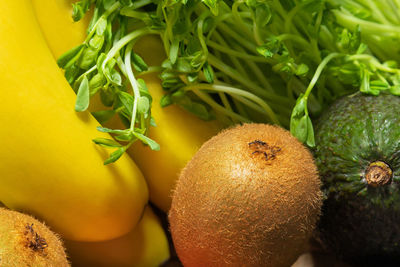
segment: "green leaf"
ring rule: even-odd
[[[271,58],[272,56],[280,51],[280,44],[279,40],[275,39],[274,39],[270,41],[257,47],[257,52],[267,58]]]
[[[312,122],[309,116],[307,116],[307,135],[306,144],[310,147],[315,147],[315,144],[314,131]]]
[[[132,132],[127,132],[127,133],[119,135],[116,135],[115,138],[119,141],[125,142],[129,142],[132,141],[133,137],[134,139],[134,134],[133,136]]]
[[[82,51],[85,45],[83,44],[77,46],[76,47],[71,49],[63,54],[58,58],[57,63],[60,68],[65,68],[66,65],[76,56]]]
[[[78,75],[80,70],[78,66],[75,64],[72,65],[66,69],[65,70],[65,77],[69,84],[72,84],[75,80]]]
[[[122,84],[122,78],[118,71],[114,69],[111,69],[110,74],[111,74],[110,77],[110,81],[114,84],[118,86],[121,86]]]
[[[98,73],[92,77],[89,82],[90,94],[90,96],[92,96],[97,93],[98,90],[103,87],[106,82],[106,78],[102,74]]]
[[[149,91],[145,82],[143,79],[139,78],[138,80],[137,78],[137,82],[140,92],[143,93],[148,94],[150,97]]]
[[[175,20],[173,23],[172,30],[174,38],[175,38],[186,35],[190,30],[190,22],[187,17],[187,14],[184,8],[180,9],[173,9],[175,10],[173,11],[178,10],[176,13]]]
[[[121,147],[119,148],[112,153],[111,153],[109,158],[108,159],[104,161],[104,165],[106,165],[114,162],[118,160],[124,153],[126,149],[125,147]]]
[[[97,69],[100,74],[103,74],[102,67],[102,65],[105,59],[106,59],[106,55],[105,53],[101,53],[98,57],[96,63]]]
[[[108,133],[121,135],[129,133],[129,129],[122,130],[118,129],[112,129],[104,127],[99,126],[98,125],[97,130],[104,133]]]
[[[373,89],[370,85],[370,73],[367,69],[363,69],[362,72],[362,78],[361,82],[360,91],[367,94],[375,95],[379,95],[380,92],[374,88]]]
[[[187,79],[189,83],[194,83],[198,81],[199,79],[199,74],[198,72],[195,72],[187,74]],[[206,76],[206,79],[210,78],[212,77],[208,77],[208,78]],[[211,74],[214,76],[214,73]],[[212,71],[212,68],[211,69]]]
[[[191,102],[193,103],[189,106],[184,106],[185,109],[194,114],[200,118],[207,121],[213,119],[213,117],[204,104],[196,102]]]
[[[160,31],[164,31],[166,29],[166,25],[163,19],[164,18],[159,16],[152,14],[150,16],[150,28],[154,30]]]
[[[366,44],[362,43],[361,42],[356,52],[356,54],[363,54],[368,48],[368,46]]]
[[[360,76],[360,68],[357,66],[352,62],[350,63],[341,64],[338,71],[338,76],[339,80],[346,84],[350,84],[354,85],[359,84]]]
[[[75,104],[75,111],[80,112],[84,111],[88,108],[89,104],[89,97],[90,99],[89,92],[89,82],[86,76],[85,75],[79,87]]]
[[[113,88],[107,88],[105,89],[100,91],[100,95],[101,101],[105,106],[109,107],[113,105],[115,98],[115,94],[114,90],[111,89]]]
[[[293,130],[291,126],[290,132],[301,142],[303,143],[306,142],[307,138],[308,126],[308,117],[309,116],[305,115],[300,118],[301,119],[296,118],[292,121],[291,119],[291,125],[293,125]]]
[[[385,90],[390,89],[390,85],[386,82],[381,80],[374,80],[370,81],[370,87],[372,91],[381,91]]]
[[[173,65],[169,59],[167,59],[163,61],[161,65],[162,68],[167,69],[172,69],[173,67]],[[164,70],[164,72],[168,72],[168,70]]]
[[[162,87],[165,89],[173,88],[182,86],[184,85],[182,81],[178,78],[174,79],[170,79],[164,80],[162,82]]]
[[[208,111],[205,105],[201,103],[193,101],[192,100],[183,90],[179,90],[175,92],[171,95],[171,97],[172,101],[180,106],[186,110],[194,114],[204,120],[208,120],[213,119],[213,118],[212,114]]]
[[[94,5],[94,10],[93,15],[88,26],[87,30],[87,34],[91,33],[97,21],[101,15],[100,13],[104,11],[99,12],[101,7],[97,5]]]
[[[399,96],[400,96],[400,85],[394,85],[390,87],[389,92],[394,95]]]
[[[94,51],[99,52],[99,51],[102,47],[104,43],[104,36],[95,34],[97,35],[94,35],[89,42],[89,45]]]
[[[172,64],[175,64],[176,61],[178,56],[179,46],[179,41],[176,37],[172,42],[170,48],[169,54],[169,58]]]
[[[201,68],[205,62],[206,58],[206,57],[203,52],[204,51],[198,51],[192,55],[192,58],[190,63],[192,67],[196,69],[196,70]]]
[[[96,29],[96,34],[100,36],[103,35],[106,30],[107,24],[107,19],[103,17],[101,17],[98,21]]]
[[[260,2],[256,5],[255,10],[255,21],[257,26],[261,29],[263,28],[270,22],[272,15],[270,8],[268,4],[264,2]]]
[[[195,53],[202,50],[201,45],[201,44],[199,39],[193,36],[189,36],[186,41],[189,42],[186,45],[186,51],[189,55],[193,55]]]
[[[211,84],[212,83],[214,82],[214,73],[212,68],[208,63],[207,61],[203,66],[203,72],[207,82]]]
[[[116,65],[116,60],[113,58],[106,63],[104,67],[103,72],[107,79],[109,81],[117,85],[121,85],[117,83],[122,81],[122,79],[118,79],[118,77],[115,76],[116,70],[114,69],[115,63]],[[119,74],[119,78],[122,78],[120,76]],[[114,74],[114,78],[113,76]]]
[[[382,64],[386,67],[393,68],[393,69],[398,68],[398,63],[394,60],[389,60],[387,61],[386,61]]]
[[[173,101],[170,94],[166,94],[162,96],[160,100],[160,103],[161,107],[166,107],[174,103],[173,102]]]
[[[308,73],[309,69],[307,65],[303,64],[301,64],[298,66],[297,67],[295,74],[298,76],[304,76]]]
[[[140,96],[140,98],[138,100],[138,112],[142,114],[147,114],[150,109],[150,103],[149,99],[145,96]]]
[[[153,140],[142,134],[137,132],[133,132],[134,135],[145,144],[149,145],[149,146],[152,150],[159,151],[160,149],[160,145],[156,142]]]
[[[128,93],[121,91],[118,94],[119,99],[124,107],[127,111],[130,115],[133,109],[133,105],[134,97]]]
[[[148,70],[148,66],[142,58],[138,54],[134,53],[132,53],[132,57],[133,67],[139,72],[147,71]]]
[[[90,0],[82,0],[80,1],[72,4],[73,9],[72,16],[72,17],[74,21],[78,21],[82,19],[88,10],[90,6]]]
[[[139,79],[135,80],[137,81],[137,83],[141,96],[143,96],[147,97],[150,102],[150,105],[152,101],[152,97],[150,93],[144,80],[139,78]]]
[[[116,1],[117,0],[102,0],[104,9],[106,10],[110,8]]]
[[[214,16],[218,16],[219,11],[218,8],[218,0],[202,0],[203,3],[210,8],[210,10]]]
[[[87,47],[83,52],[83,53],[79,60],[79,67],[82,69],[87,70],[89,69],[95,64],[98,52],[97,50],[91,47]]]
[[[189,73],[193,71],[192,67],[188,59],[184,58],[178,58],[175,64],[175,69],[180,72],[183,73]]]
[[[95,144],[105,147],[121,147],[121,144],[112,139],[102,138],[97,138],[92,140]]]
[[[116,111],[112,110],[102,110],[100,111],[96,111],[91,113],[100,124],[103,124],[112,118],[116,113]]]
[[[298,118],[302,117],[305,113],[307,103],[307,99],[305,98],[303,94],[301,94],[298,98],[296,102],[296,104],[292,111],[291,117],[294,118]]]

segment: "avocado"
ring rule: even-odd
[[[366,95],[359,92],[342,98],[333,103],[321,116],[316,123],[315,130],[316,146],[313,151],[322,182],[322,187],[325,197],[320,220],[318,226],[318,238],[326,247],[334,252],[342,259],[355,265],[366,266],[400,266],[400,114],[400,97],[382,93],[378,96]]]

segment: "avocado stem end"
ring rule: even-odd
[[[390,183],[392,179],[393,172],[389,165],[382,161],[374,161],[376,162],[371,162],[365,172],[365,178],[368,184],[369,185],[373,187],[379,187]]]

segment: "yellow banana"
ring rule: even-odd
[[[145,210],[143,217],[136,228],[126,235],[117,239],[101,242],[80,242],[65,240],[65,245],[73,266],[120,267],[124,266],[147,267],[157,267],[169,259],[169,247],[167,238],[159,220],[149,205]]]
[[[35,17],[31,1],[25,0],[4,1],[0,10],[0,90],[2,98],[0,109],[0,201],[10,208],[30,213],[43,220],[65,238],[83,241],[98,241],[119,237],[129,232],[137,223],[148,200],[148,190],[144,179],[140,171],[131,159],[127,156],[122,157],[116,164],[104,167],[103,162],[107,155],[106,151],[92,143],[92,139],[98,137],[109,137],[95,130],[99,123],[87,112],[77,114],[74,110],[75,95],[64,78],[47,46]]]
[[[143,77],[153,98],[152,115],[155,119],[157,127],[151,128],[149,136],[161,145],[160,151],[153,151],[138,142],[131,147],[127,152],[135,161],[143,173],[148,184],[150,193],[150,200],[163,210],[168,212],[171,201],[171,192],[181,170],[202,144],[221,129],[221,125],[215,121],[209,122],[204,121],[174,105],[163,108],[159,105],[163,92],[159,78],[154,72]],[[72,48],[82,43],[86,36],[87,20],[73,23],[71,18],[72,0],[59,0],[45,1],[33,0],[39,23],[50,48],[56,58]],[[143,57],[148,65],[160,65],[165,58],[164,49],[160,40],[155,36],[148,36],[137,42],[134,50]],[[124,127],[114,119],[105,126],[113,128]],[[96,110],[100,104],[94,100],[91,109]]]

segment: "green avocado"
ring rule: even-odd
[[[326,198],[324,202],[318,229],[318,237],[326,247],[336,253],[340,258],[356,265],[365,266],[400,266],[400,97],[387,94],[382,94],[374,96],[357,93],[338,100],[319,118],[315,128],[316,147],[313,151],[323,184],[323,191]]]

